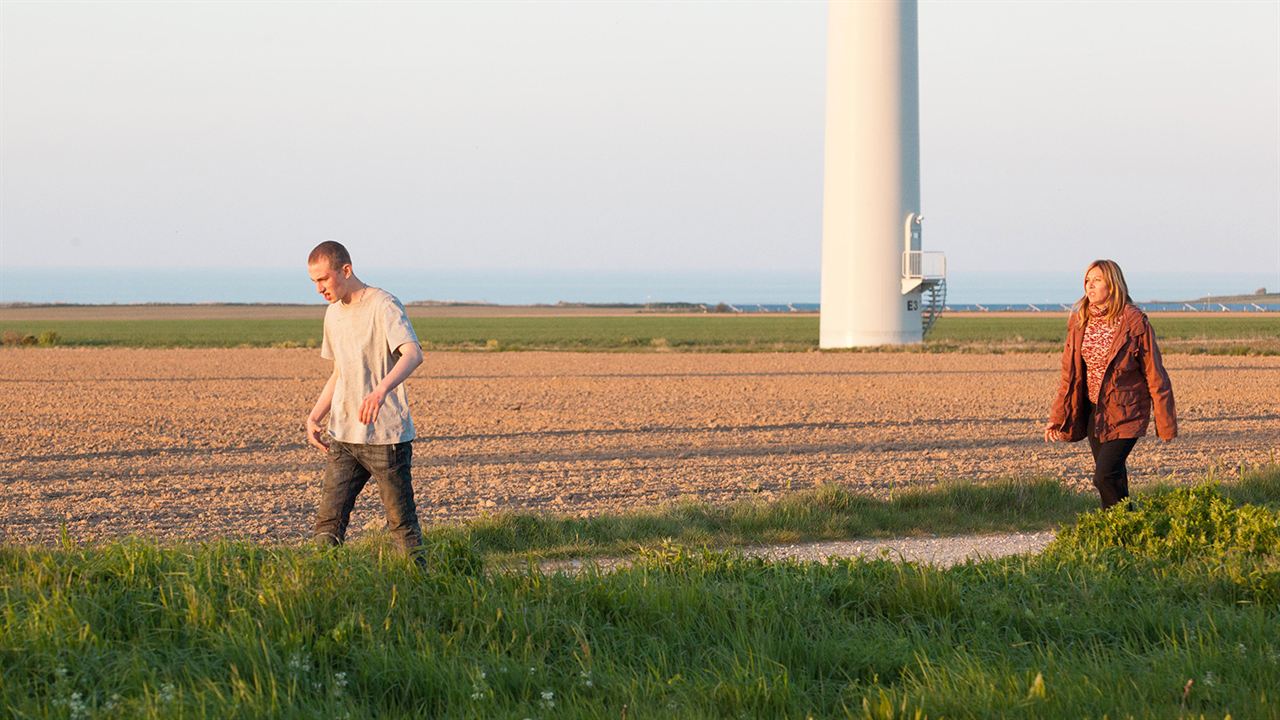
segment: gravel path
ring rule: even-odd
[[[1057,535],[1051,530],[1046,531],[964,535],[941,537],[910,537],[805,543],[750,547],[741,550],[745,555],[776,560],[792,559],[806,562],[823,561],[829,558],[867,557],[922,563],[946,568],[970,560],[988,559],[1041,552]],[[626,557],[545,561],[539,567],[546,573],[579,571],[586,567],[594,566],[606,571],[628,566],[631,562]]]
[[[831,557],[884,557],[895,560],[916,562],[947,567],[972,559],[994,558],[1040,552],[1057,536],[1054,530],[1045,531],[966,535],[945,537],[913,537],[826,542],[782,545],[747,549],[745,554],[773,559],[795,559],[803,561],[819,561]]]

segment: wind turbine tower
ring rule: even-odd
[[[820,333],[821,348],[843,348],[920,342],[945,304],[945,258],[941,252],[923,253],[921,241],[917,3],[913,0],[831,0],[829,4]]]

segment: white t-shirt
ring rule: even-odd
[[[376,421],[372,424],[360,423],[359,412],[362,401],[391,371],[400,357],[398,347],[408,342],[419,343],[402,305],[394,296],[379,288],[365,287],[357,301],[349,304],[334,302],[328,306],[325,316],[321,357],[333,360],[338,375],[333,396],[328,425],[329,434],[339,442],[366,444],[394,444],[414,439],[416,433],[410,414],[405,384],[401,383],[386,396]]]

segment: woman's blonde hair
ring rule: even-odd
[[[1092,262],[1085,271],[1086,280],[1089,272],[1096,268],[1100,270],[1109,287],[1109,294],[1105,305],[1107,310],[1106,315],[1108,322],[1115,322],[1124,311],[1126,305],[1133,303],[1129,295],[1127,285],[1120,267],[1116,262],[1106,259],[1099,259]],[[1090,304],[1086,292],[1075,305],[1074,312],[1080,326],[1087,324]]]

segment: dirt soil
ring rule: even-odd
[[[590,513],[629,510],[687,498],[716,502],[770,497],[833,482],[874,495],[951,480],[1051,476],[1084,490],[1091,467],[1087,445],[1044,445],[1040,433],[1057,373],[1055,356],[873,353],[697,354],[433,353],[408,384],[419,436],[413,447],[415,487],[424,523],[515,510]],[[0,542],[56,542],[62,527],[80,541],[139,535],[168,539],[240,538],[292,542],[307,536],[324,464],[323,455],[303,443],[303,421],[331,368],[314,350],[261,349],[172,350],[0,348],[0,487]],[[1225,472],[1275,459],[1280,438],[1280,357],[1166,356],[1179,407],[1182,436],[1171,444],[1142,439],[1129,460],[1134,485],[1164,479],[1195,480],[1213,466]],[[377,490],[368,487],[356,507],[351,536],[382,522]]]

